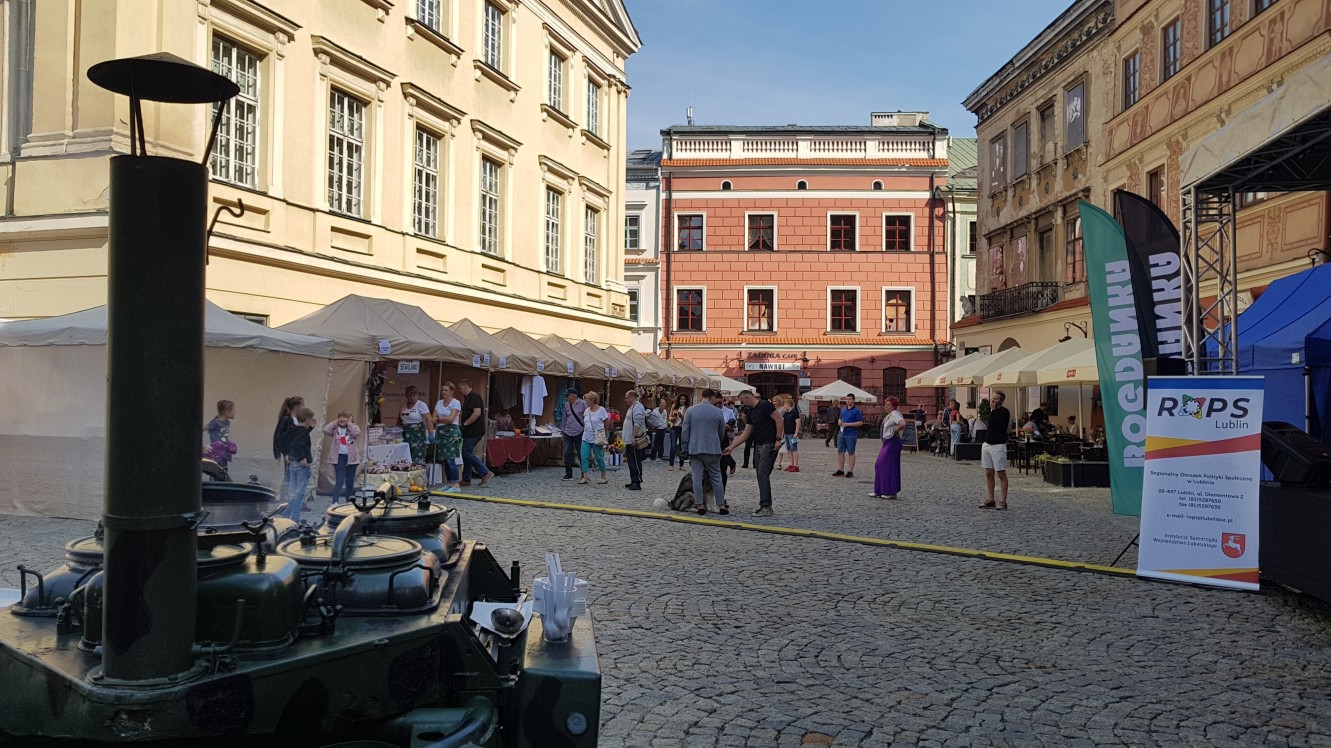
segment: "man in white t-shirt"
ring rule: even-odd
[[[623,420],[622,438],[624,445],[624,458],[630,472],[630,482],[624,486],[630,490],[641,490],[643,457],[643,449],[638,446],[638,442],[647,437],[646,412],[640,400],[639,393],[631,388],[625,395],[626,411]]]

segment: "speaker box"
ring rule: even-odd
[[[1262,426],[1261,460],[1283,486],[1323,487],[1331,483],[1331,449],[1295,426],[1282,422],[1264,422]]]

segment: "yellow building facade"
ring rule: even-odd
[[[1187,149],[1257,102],[1297,72],[1331,52],[1331,0],[1117,0],[1118,24],[1101,52],[1100,77],[1113,81],[1110,118],[1105,123],[1103,159],[1095,171],[1096,191],[1108,195],[1115,189],[1125,189],[1151,199],[1180,225],[1180,158]],[[1236,231],[1241,307],[1273,280],[1309,267],[1308,251],[1328,247],[1328,196],[1326,192],[1246,193],[1240,197]],[[1202,293],[1215,293],[1213,282]]]
[[[0,317],[23,318],[61,314],[105,303],[108,158],[128,151],[128,102],[88,83],[85,70],[103,60],[165,51],[227,75],[242,87],[225,114],[212,156],[211,210],[222,209],[209,242],[208,297],[226,309],[280,326],[352,292],[416,304],[444,323],[467,318],[486,328],[517,327],[527,332],[626,345],[632,328],[622,279],[627,85],[623,63],[641,45],[621,0],[109,0],[100,3],[17,0],[4,3],[3,115],[0,127]],[[211,114],[205,107],[147,104],[144,113],[149,153],[204,160]]]

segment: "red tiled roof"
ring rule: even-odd
[[[662,167],[748,166],[772,165],[777,166],[798,166],[802,165],[821,166],[894,166],[917,167],[947,167],[949,163],[947,159],[914,158],[815,158],[807,159],[785,158],[739,158],[737,159],[667,159],[662,161]]]
[[[834,335],[807,337],[714,336],[684,334],[676,334],[669,337],[669,342],[676,346],[731,346],[742,345],[765,346],[785,345],[810,346],[841,345],[847,347],[901,346],[931,346],[940,341],[930,339],[910,337],[860,336]]]

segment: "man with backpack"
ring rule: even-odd
[[[576,389],[570,388],[566,390],[566,402],[561,429],[564,449],[563,460],[566,475],[561,479],[566,481],[574,480],[573,467],[579,464],[579,460],[584,428],[583,420],[586,409],[586,405],[581,399]]]

